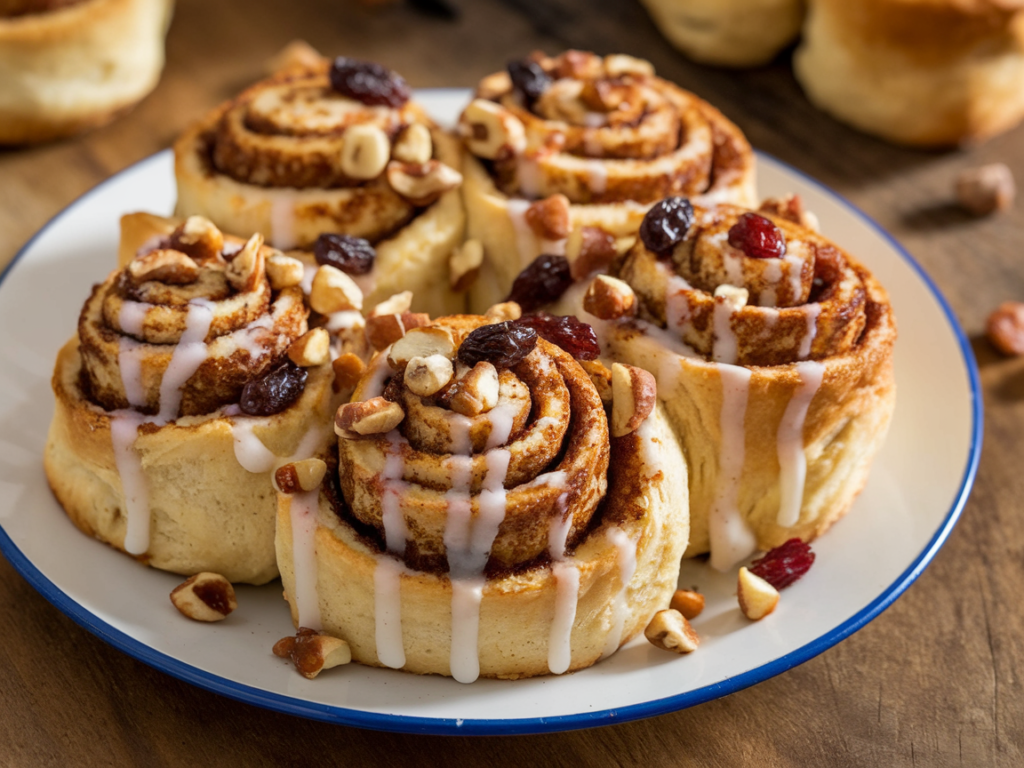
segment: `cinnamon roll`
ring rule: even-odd
[[[56,407],[43,459],[49,484],[72,521],[83,531],[154,567],[184,574],[214,571],[233,581],[263,583],[277,576],[274,548],[275,497],[269,474],[279,463],[312,455],[328,442],[333,378],[327,330],[308,328],[309,311],[299,287],[279,287],[268,277],[266,263],[278,256],[255,235],[247,241],[224,235],[208,221],[195,216],[178,225],[156,217],[128,216],[121,249],[132,253],[131,259],[94,288],[80,315],[77,335],[60,350],[53,379]]]
[[[554,58],[538,55],[509,64],[509,70],[481,80],[475,99],[463,112],[458,126],[468,149],[463,190],[469,238],[482,242],[485,257],[478,281],[471,290],[471,306],[478,311],[505,298],[517,274],[539,254],[566,255],[583,275],[604,265],[628,245],[650,204],[669,195],[686,195],[700,200],[754,203],[754,159],[749,144],[736,126],[703,100],[658,77],[649,62],[622,55],[600,56],[579,51],[568,51]]]
[[[412,290],[416,311],[444,314],[463,309],[464,295],[451,288],[449,260],[463,237],[464,215],[459,198],[461,151],[458,141],[441,131],[412,99],[403,79],[378,65],[340,57],[334,61],[293,64],[223,104],[183,134],[175,144],[175,170],[178,187],[177,215],[199,214],[209,218],[226,231],[237,233],[266,232],[268,242],[280,249],[312,249],[320,236],[329,233],[363,239],[376,248],[376,260],[362,282],[370,306],[402,290]]]
[[[173,0],[1,0],[0,5],[0,144],[24,144],[54,140],[107,122],[145,97],[156,85],[164,65],[164,38],[171,16]]]
[[[794,73],[813,104],[858,129],[896,143],[921,146],[944,146],[987,139],[1018,124],[1024,116],[1024,5],[1000,0],[929,0],[866,0],[852,4],[843,0],[811,0],[802,40],[794,56]]]
[[[805,9],[803,0],[642,0],[652,18],[666,38],[679,50],[696,61],[712,65],[738,67],[758,66],[768,62],[799,35]]]
[[[778,214],[747,211],[729,204],[703,209],[678,198],[654,206],[641,229],[641,238],[612,271],[615,278],[599,277],[585,290],[575,289],[562,302],[596,325],[609,357],[649,370],[657,376],[658,391],[686,454],[689,470],[692,528],[688,555],[710,552],[712,565],[724,570],[757,549],[768,550],[791,538],[813,539],[845,513],[867,480],[870,464],[885,438],[896,398],[892,358],[896,332],[894,314],[885,291],[863,265],[823,236]]]
[[[608,414],[590,375],[568,352],[540,337],[530,319],[497,323],[480,316],[452,316],[411,331],[375,358],[352,400],[337,413],[338,472],[322,493],[282,495],[278,528],[278,560],[294,623],[346,640],[359,663],[453,676],[462,683],[483,677],[519,678],[588,667],[642,630],[675,590],[680,557],[687,542],[686,470],[678,445],[655,399],[653,377],[623,365],[615,374],[627,383]]]

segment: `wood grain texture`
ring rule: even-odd
[[[740,125],[753,143],[843,193],[896,236],[934,278],[972,338],[982,371],[988,431],[976,488],[950,541],[914,586],[878,619],[841,644],[788,673],[718,701],[650,720],[567,734],[511,738],[428,738],[361,731],[268,712],[189,686],[121,654],[70,621],[43,599],[3,560],[0,565],[0,766],[129,765],[289,766],[302,764],[511,766],[515,765],[776,766],[1012,766],[1024,764],[1024,613],[1020,599],[1024,568],[1024,475],[1021,464],[1024,423],[1024,361],[999,358],[981,336],[986,316],[1001,300],[1024,298],[1024,207],[987,219],[970,219],[951,204],[956,172],[985,162],[1004,161],[1024,180],[1024,128],[979,147],[944,153],[898,149],[857,133],[818,112],[802,96],[784,56],[769,66],[746,72],[715,70],[688,63],[663,41],[640,6],[631,0],[453,0],[462,14],[452,23],[397,5],[371,11],[357,4],[323,0],[180,1],[168,41],[168,66],[159,88],[124,119],[76,140],[31,149],[0,151],[0,264],[6,264],[24,242],[60,209],[111,174],[166,146],[188,122],[259,76],[263,60],[293,38],[303,37],[325,52],[377,59],[405,73],[414,86],[467,85],[534,47],[554,52],[568,46],[636,54],[652,60],[661,74],[709,99]]]

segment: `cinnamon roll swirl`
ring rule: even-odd
[[[754,158],[749,145],[737,127],[702,99],[658,77],[649,62],[622,55],[600,56],[579,51],[568,51],[556,57],[538,55],[509,64],[509,71],[489,76],[480,82],[475,99],[462,114],[459,127],[468,151],[463,192],[466,205],[469,237],[481,241],[485,256],[481,276],[471,292],[471,305],[478,311],[505,298],[516,275],[539,254],[565,255],[582,266],[582,275],[607,264],[616,247],[623,251],[651,203],[671,195],[686,195],[696,199],[752,204],[754,200]],[[592,264],[596,244],[603,250],[604,264]]]
[[[728,205],[700,209],[675,199],[652,208],[636,244],[614,269],[615,281],[600,276],[584,294],[580,289],[564,301],[597,325],[609,357],[651,370],[689,463],[692,531],[688,555],[710,552],[712,565],[725,569],[757,549],[768,550],[795,536],[810,541],[846,513],[866,481],[871,462],[885,438],[896,398],[892,358],[896,332],[894,314],[885,291],[862,264],[818,233],[776,214],[752,212]],[[677,219],[667,226],[664,217]]]
[[[637,397],[624,395],[612,405],[612,433],[602,400],[588,374],[570,354],[538,335],[528,322],[493,323],[479,316],[452,316],[411,331],[375,359],[349,404],[338,411],[336,429],[340,435],[336,489],[281,498],[277,554],[294,622],[346,640],[361,663],[446,675],[468,683],[480,676],[514,678],[575,670],[591,665],[639,632],[674,591],[688,532],[685,469],[677,443],[655,401],[651,376],[623,367],[621,376],[636,376]]]
[[[298,287],[276,288],[267,277],[266,261],[276,256],[256,234],[246,242],[223,234],[209,222],[194,216],[178,226],[156,217],[128,216],[121,248],[134,256],[94,288],[81,313],[76,336],[60,351],[53,380],[57,406],[45,452],[46,474],[58,500],[78,528],[156,568],[187,574],[213,570],[233,581],[264,583],[277,575],[273,544],[275,499],[269,473],[279,462],[310,455],[328,441],[333,376],[326,330],[308,330],[309,310]]]
[[[403,79],[377,65],[341,58],[294,65],[253,86],[221,106],[183,134],[175,144],[175,170],[178,186],[177,215],[199,214],[209,218],[226,231],[242,234],[265,231],[268,242],[280,249],[311,249],[323,233],[334,233],[363,239],[375,246],[377,258],[362,284],[370,306],[402,290],[413,290],[416,310],[439,314],[462,310],[464,296],[449,287],[449,260],[463,236],[464,214],[459,199],[461,151],[458,141],[441,131],[410,97]],[[368,90],[359,88],[366,81],[375,85]]]

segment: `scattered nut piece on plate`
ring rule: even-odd
[[[669,607],[680,612],[687,620],[695,618],[702,612],[705,606],[705,599],[703,595],[698,592],[690,590],[677,590],[673,595]]]
[[[666,609],[657,612],[645,630],[645,637],[655,646],[662,649],[683,654],[693,652],[699,646],[700,638],[684,616],[676,609]]]
[[[1012,207],[1015,199],[1015,180],[1008,166],[1002,163],[994,163],[962,171],[956,181],[956,193],[959,203],[974,215],[983,216],[999,211],[1005,211]]]
[[[296,635],[283,638],[273,645],[273,654],[282,658],[290,658],[297,671],[308,679],[314,679],[323,670],[351,663],[351,649],[346,641],[306,628],[300,628]]]
[[[194,575],[178,586],[170,594],[170,598],[175,607],[185,616],[196,621],[213,622],[222,620],[238,607],[233,585],[222,575],[209,572],[203,572]]]
[[[738,598],[740,609],[747,618],[755,621],[763,618],[773,612],[779,602],[779,592],[767,581],[752,573],[745,567],[740,567],[738,575]]]
[[[1009,356],[1017,356],[1024,355],[1024,303],[1008,301],[1001,304],[988,318],[986,326],[987,335],[992,344],[1002,353]]]

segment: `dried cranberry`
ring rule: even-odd
[[[557,316],[542,312],[523,316],[514,322],[518,326],[524,326],[534,329],[540,337],[560,347],[578,360],[595,360],[600,354],[600,347],[594,328],[572,316]]]
[[[516,301],[524,312],[530,312],[561,297],[573,282],[568,260],[562,256],[542,254],[527,266],[516,278],[506,301]]]
[[[644,218],[639,231],[640,238],[648,249],[659,254],[667,253],[684,240],[694,218],[693,206],[688,199],[681,197],[671,197],[660,201],[650,208]]]
[[[780,258],[786,254],[786,246],[785,239],[781,231],[771,220],[752,212],[746,212],[740,216],[739,220],[728,230],[728,243],[741,251],[750,258]]]
[[[552,79],[537,62],[527,59],[510,61],[507,67],[514,89],[521,94],[527,105],[532,105],[551,85]]]
[[[259,416],[267,416],[282,412],[299,399],[303,393],[308,376],[307,370],[299,367],[287,360],[256,379],[249,381],[243,389],[239,405],[242,412],[248,415]]]
[[[333,266],[350,275],[362,275],[370,272],[373,267],[375,259],[375,249],[367,240],[353,236],[330,233],[324,233],[319,236],[314,245],[314,255],[318,264]]]
[[[781,589],[789,586],[809,570],[815,559],[815,554],[811,551],[810,546],[798,538],[794,538],[773,549],[751,564],[749,571],[769,582],[775,589]]]
[[[343,57],[337,57],[332,64],[329,74],[331,85],[335,91],[369,106],[389,106],[393,108],[401,108],[410,99],[410,90],[404,79],[396,73],[376,63]]]
[[[467,334],[458,351],[458,361],[470,367],[482,361],[489,362],[499,368],[509,368],[517,364],[531,352],[536,345],[538,337],[537,331],[529,327],[517,325],[514,320],[482,326]]]

